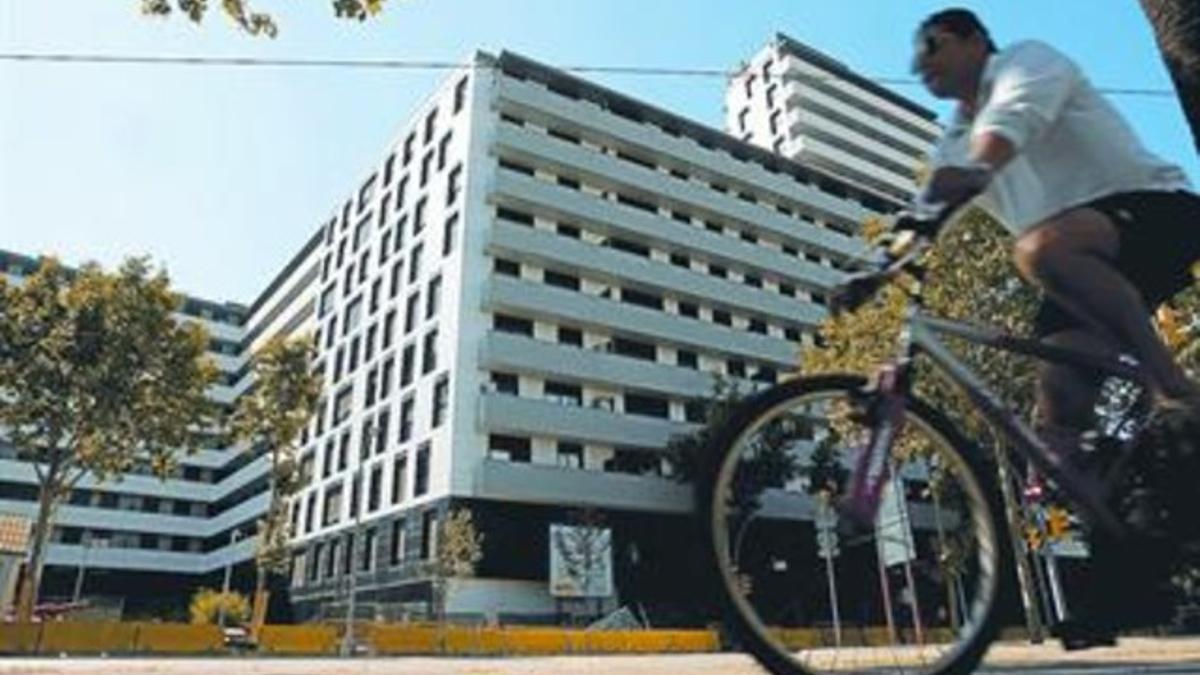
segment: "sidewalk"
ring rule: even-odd
[[[763,671],[746,654],[711,654],[519,657],[515,658],[457,658],[401,657],[340,659],[326,657],[242,658],[217,657],[165,658],[0,658],[0,675],[109,675],[211,675],[219,672],[252,675],[390,675],[403,672],[407,675],[608,675],[615,672],[624,675],[763,675]],[[1039,645],[1011,642],[994,645],[985,663],[989,667],[1018,667],[1044,665],[1089,667],[1136,664],[1196,663],[1200,672],[1200,636],[1175,638],[1126,638],[1117,647],[1065,653],[1056,642]],[[838,666],[852,671],[855,666],[844,660]]]

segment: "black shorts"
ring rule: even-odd
[[[1080,206],[1095,209],[1105,214],[1118,229],[1119,249],[1114,265],[1140,292],[1148,309],[1152,312],[1163,302],[1194,283],[1191,268],[1200,257],[1200,196],[1186,191],[1146,191],[1119,193],[1098,199]],[[1039,337],[1085,326],[1082,322],[1048,298],[1042,302],[1034,320],[1034,333]]]

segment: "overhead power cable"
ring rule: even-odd
[[[106,54],[10,52],[0,54],[0,62],[69,64],[181,66],[206,67],[341,68],[387,70],[453,70],[491,68],[487,64],[424,60],[388,59],[307,59],[251,57],[173,56],[153,56]],[[736,75],[738,71],[710,68],[683,68],[632,66],[577,65],[556,67],[563,71],[581,74],[620,74],[644,76],[698,77],[728,78]],[[1128,87],[1097,87],[1101,93],[1117,96],[1178,97],[1173,89]],[[917,86],[922,83],[913,78],[887,77],[866,77],[879,84],[898,86]],[[826,79],[838,79],[835,75]]]

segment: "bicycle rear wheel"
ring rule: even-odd
[[[1012,580],[1010,546],[994,481],[981,469],[980,454],[940,414],[918,400],[909,400],[904,430],[894,444],[877,514],[865,521],[841,507],[858,456],[870,435],[862,377],[823,376],[793,380],[748,398],[732,412],[726,425],[711,439],[697,489],[698,513],[726,611],[726,622],[742,646],[775,675],[848,672],[927,673],[941,675],[972,672],[998,631],[997,605]]]

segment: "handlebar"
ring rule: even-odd
[[[919,258],[932,246],[932,242],[941,228],[965,203],[932,205],[918,201],[914,203],[914,209],[897,214],[892,231],[908,231],[916,234],[917,240],[897,257],[887,256],[877,268],[852,275],[832,289],[829,306],[831,312],[835,315],[848,311],[854,311],[868,302],[888,283],[903,272],[914,272],[920,275]]]

